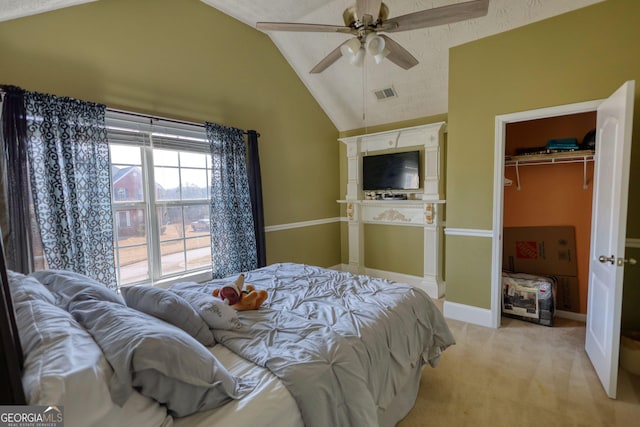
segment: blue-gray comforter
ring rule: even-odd
[[[216,340],[243,357],[269,369],[285,384],[297,402],[306,426],[378,426],[378,411],[384,411],[407,380],[406,373],[425,363],[435,366],[442,351],[455,342],[439,310],[425,293],[408,285],[311,266],[286,263],[273,265],[247,273],[245,282],[267,291],[270,296],[259,310],[239,312],[243,327],[236,330],[213,330]],[[226,281],[217,280],[205,285],[183,283],[175,286],[209,293]]]

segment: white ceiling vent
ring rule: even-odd
[[[376,90],[374,92],[377,100],[379,101],[397,97],[399,96],[393,87],[389,87],[384,89]]]

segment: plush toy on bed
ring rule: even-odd
[[[240,311],[258,309],[267,298],[267,292],[264,290],[260,290],[256,291],[254,286],[250,284],[244,284],[244,274],[240,274],[236,281],[225,284],[222,288],[214,289],[212,293],[213,297],[218,297],[229,304],[233,309]]]

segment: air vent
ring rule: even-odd
[[[382,89],[373,91],[375,95],[378,101],[396,97],[398,96],[394,88],[392,87]]]

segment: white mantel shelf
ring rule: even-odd
[[[358,221],[367,224],[380,224],[410,226],[416,226],[428,228],[435,228],[440,225],[436,218],[438,211],[437,205],[445,204],[443,200],[434,201],[418,200],[362,200],[358,201],[344,200],[337,200],[338,203],[347,205],[347,219],[353,223],[358,215]]]
[[[444,296],[444,283],[442,279],[442,253],[443,231],[442,210],[445,203],[443,182],[441,175],[443,149],[442,147],[446,122],[438,123],[338,139],[346,145],[347,165],[347,179],[346,198],[336,202],[345,205],[349,237],[349,271],[365,274],[364,252],[364,225],[369,224],[420,227],[424,230],[424,256],[423,277],[419,277],[420,287],[426,290],[434,299]],[[407,194],[418,199],[384,199],[374,200],[366,199],[362,186],[362,157],[376,152],[391,150],[405,151],[409,149],[421,150],[422,172],[421,192]]]

